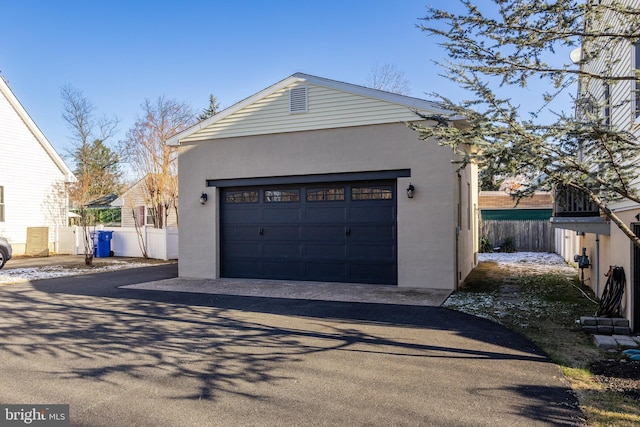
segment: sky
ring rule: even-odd
[[[0,73],[41,130],[62,156],[68,154],[70,131],[61,116],[62,104],[60,89],[67,84],[79,89],[94,106],[98,115],[117,116],[120,122],[116,139],[122,139],[141,112],[141,105],[145,99],[154,100],[161,96],[186,102],[199,112],[208,106],[209,95],[214,93],[223,109],[297,72],[301,72],[351,83],[366,85],[368,76],[376,65],[393,64],[404,73],[411,86],[411,95],[422,98],[450,83],[436,75],[441,71],[430,62],[443,54],[436,54],[435,41],[417,27],[429,1],[436,6],[439,0],[271,0],[183,0],[179,1],[105,0],[0,0]]]
[[[190,104],[198,112],[208,107],[209,94],[214,94],[223,109],[297,72],[365,86],[374,67],[391,64],[404,73],[411,86],[411,96],[433,100],[432,92],[438,92],[454,100],[463,97],[455,85],[440,75],[444,71],[432,62],[444,59],[444,52],[438,47],[434,38],[417,28],[428,4],[442,8],[451,8],[452,0],[170,0],[0,0],[0,72],[37,125],[61,155],[66,158],[70,149],[70,131],[62,118],[61,88],[67,84],[83,92],[99,114],[120,119],[118,132],[111,142],[120,141],[142,112],[141,105],[145,99],[154,100],[161,96]]]

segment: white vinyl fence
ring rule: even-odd
[[[130,257],[143,257],[142,244],[146,249],[148,258],[167,260],[172,259],[178,259],[178,243],[179,233],[177,228],[171,228],[157,229],[149,227],[142,227],[139,235],[134,227],[107,227],[97,226],[94,231],[113,231],[110,246],[115,256]],[[84,243],[81,227],[75,226],[71,227],[59,227],[58,232],[59,239],[58,244],[58,253],[74,255],[84,254]]]

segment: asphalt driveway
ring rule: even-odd
[[[177,275],[177,266],[173,264],[47,280],[0,287],[0,403],[70,404],[72,426],[307,426],[311,425],[390,426],[497,426],[580,425],[581,416],[575,400],[557,367],[526,340],[494,323],[438,307],[345,302],[132,289],[122,286],[171,278]]]

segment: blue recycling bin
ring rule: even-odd
[[[113,231],[105,231],[101,230],[97,232],[97,243],[95,253],[96,257],[109,257],[111,253],[111,245],[112,235]]]

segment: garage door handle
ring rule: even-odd
[[[260,227],[259,230],[259,235],[263,236],[262,235],[264,234],[264,230],[263,227]]]
[[[351,227],[345,227],[345,232],[346,236],[350,236],[351,231],[350,228]]]

